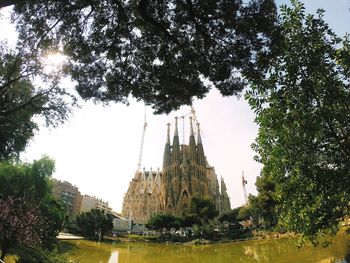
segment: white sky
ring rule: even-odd
[[[121,211],[123,196],[137,167],[143,125],[144,105],[131,100],[130,106],[115,104],[105,107],[88,102],[83,104],[82,108],[74,110],[73,114],[66,123],[54,129],[41,128],[22,155],[22,160],[29,161],[40,158],[44,153],[56,160],[56,170],[53,176],[58,179],[68,181],[77,186],[83,194],[93,195],[108,201],[114,210]],[[233,97],[223,98],[216,90],[212,90],[204,100],[194,102],[197,118],[201,124],[203,145],[210,165],[214,166],[218,177],[223,176],[227,185],[228,193],[231,198],[231,206],[236,207],[242,205],[244,201],[243,191],[241,183],[241,174],[243,170],[248,181],[247,188],[248,193],[256,194],[255,181],[260,172],[261,166],[253,160],[254,153],[250,147],[257,134],[257,127],[254,121],[254,115],[243,98],[239,99]],[[142,164],[147,169],[161,167],[166,134],[166,123],[172,123],[175,116],[180,116],[190,112],[190,107],[183,107],[181,111],[172,113],[168,115],[153,115],[151,109],[147,108],[147,129],[145,137]],[[320,7],[326,10],[325,18],[333,29],[340,35],[349,32],[350,18],[350,0],[305,0],[307,12],[315,12],[316,8]],[[10,26],[5,12],[0,24],[0,38],[8,39],[9,43],[13,43],[15,36],[14,29]],[[188,121],[185,127],[186,143],[188,143]],[[69,82],[62,84],[71,89],[73,84]],[[180,136],[182,136],[182,126],[180,121],[179,126]],[[171,137],[174,130],[172,124]],[[284,2],[280,0],[277,4]]]

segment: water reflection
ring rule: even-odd
[[[286,239],[255,241],[196,246],[157,244],[134,243],[120,244],[102,244],[86,241],[72,241],[78,247],[72,252],[71,259],[83,263],[97,262],[106,263],[134,263],[138,262],[149,263],[177,263],[181,262],[186,263],[207,263],[231,262],[254,263],[276,262],[287,263],[297,262],[340,263],[345,263],[349,262],[350,254],[350,242],[347,234],[341,234],[334,238],[332,245],[326,248],[306,246],[301,249],[296,249],[296,242],[290,239]]]
[[[118,255],[119,255],[118,251],[113,251],[112,250],[111,255],[109,259],[108,263],[118,263]]]

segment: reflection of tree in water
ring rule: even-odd
[[[84,241],[86,243],[76,244],[80,249],[74,250],[74,256],[70,259],[79,259],[79,263],[94,263],[98,262],[105,263],[140,263],[219,263],[223,262],[248,263],[282,262],[327,263],[350,263],[350,242],[345,234],[337,236],[333,241],[333,244],[328,248],[306,246],[300,249],[296,248],[296,240],[290,239],[279,239],[228,243],[207,245],[184,245],[133,243],[111,245],[102,243],[99,245],[93,242]],[[118,261],[113,256],[113,251],[118,253]]]
[[[203,253],[208,249],[212,252],[209,248],[211,246],[197,246],[177,245],[155,244],[150,244],[138,246],[132,243],[128,254],[119,253],[119,263],[131,263],[136,262],[151,263],[180,263],[193,263],[208,262],[202,259],[204,258],[197,256]],[[215,262],[214,260],[209,262]]]
[[[82,240],[82,241],[76,241],[77,249],[71,252],[71,256],[69,257],[72,262],[87,263],[108,263],[111,256],[112,251],[110,251],[114,248],[108,244],[105,244],[101,243]]]
[[[73,262],[86,263],[99,263],[97,262],[105,263],[109,262],[109,259],[111,255],[111,251],[99,250],[82,250],[80,249],[77,251],[82,252],[78,254],[78,255],[70,257],[71,260],[73,260]]]
[[[239,262],[257,262],[261,263],[268,262],[301,262],[334,263],[345,263],[350,262],[350,245],[349,241],[345,235],[339,235],[332,239],[332,243],[330,246],[325,248],[321,246],[317,247],[314,247],[310,245],[306,245],[299,250],[296,246],[296,240],[290,239],[282,239],[258,241],[248,242],[242,247],[244,256]],[[343,260],[344,256],[346,260]]]

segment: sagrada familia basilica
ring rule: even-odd
[[[172,144],[170,142],[170,124],[168,124],[167,131],[167,139],[165,145],[162,170],[150,171],[143,170],[143,171],[138,170],[131,181],[127,192],[124,197],[122,211],[122,216],[141,224],[146,223],[152,215],[160,213],[170,213],[180,215],[189,205],[190,199],[193,194],[198,193],[203,196],[209,197],[215,204],[216,208],[220,214],[230,211],[230,202],[223,178],[221,178],[220,186],[213,166],[210,166],[205,155],[201,136],[199,123],[196,123],[197,133],[197,138],[195,139],[192,116],[190,118],[190,129],[189,144],[180,144],[179,140],[178,123],[178,118],[175,119],[175,127]]]

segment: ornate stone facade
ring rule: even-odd
[[[167,139],[164,150],[162,171],[137,171],[129,186],[128,190],[124,197],[122,215],[132,220],[137,223],[145,223],[153,215],[159,213],[168,213],[179,214],[188,207],[191,196],[195,193],[210,197],[214,202],[218,211],[222,214],[230,210],[230,202],[223,179],[221,177],[221,192],[214,168],[208,164],[207,159],[205,155],[200,132],[199,124],[197,124],[197,142],[195,139],[192,122],[192,118],[190,116],[190,130],[189,145],[179,144],[178,126],[176,117],[174,134],[172,146],[170,143],[170,124],[168,124],[167,133]]]

